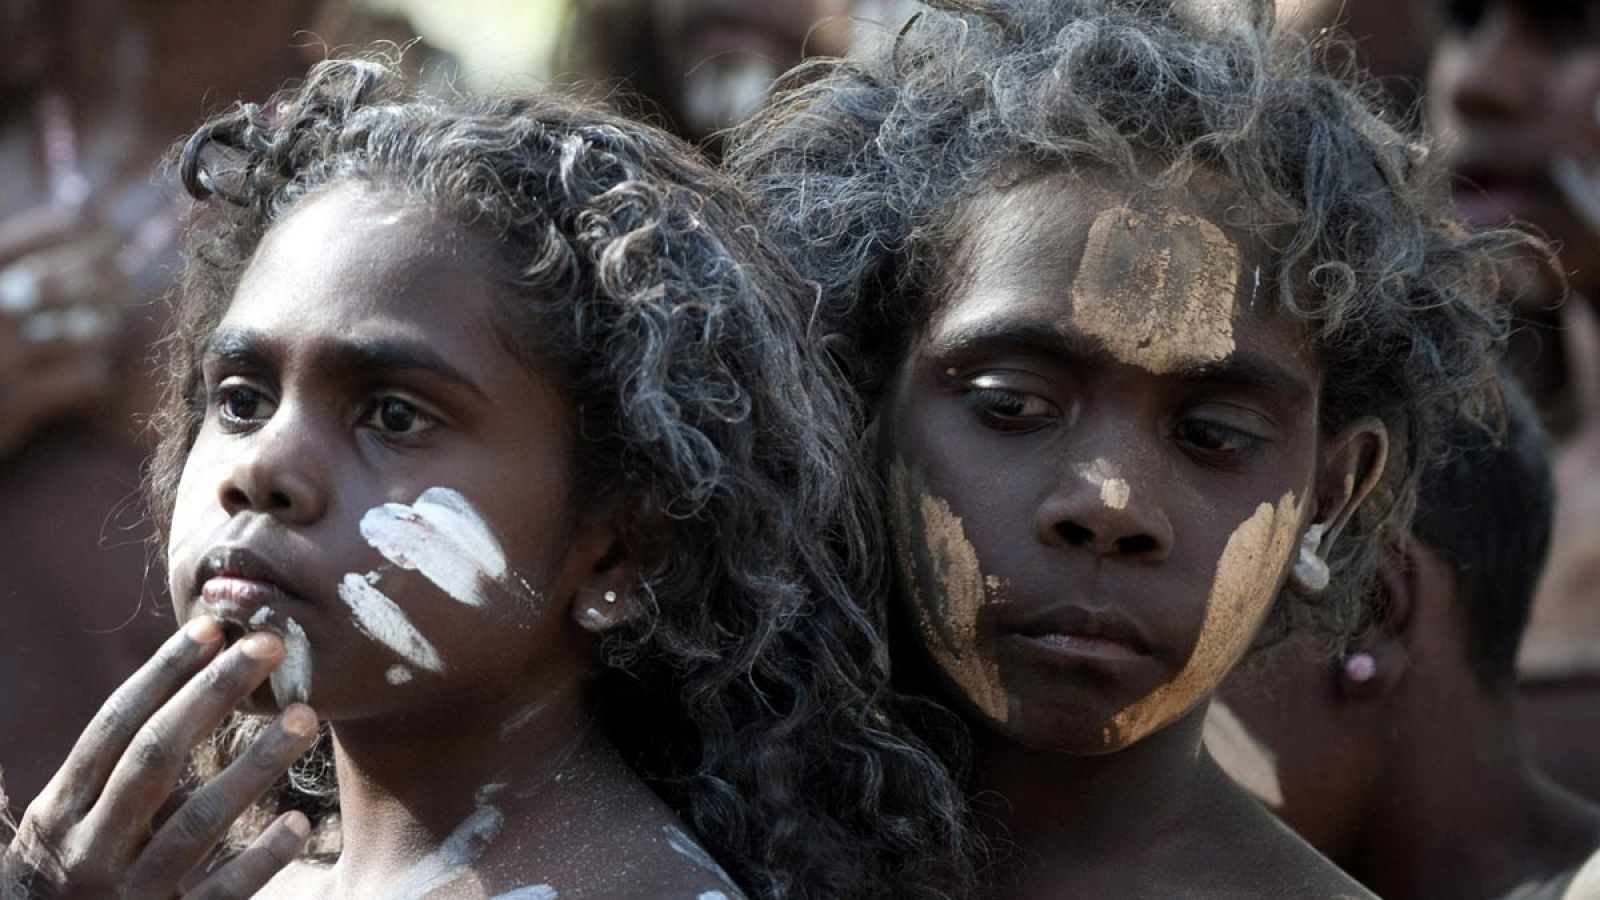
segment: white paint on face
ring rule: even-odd
[[[386,681],[390,684],[396,686],[400,686],[408,683],[413,679],[413,674],[410,669],[402,665],[397,664],[388,668],[385,674]]]
[[[673,850],[702,870],[714,876],[730,889],[737,890],[731,878],[698,842],[680,828],[672,825],[665,825],[663,831],[669,845]]]
[[[558,892],[548,884],[520,887],[508,892],[497,895],[490,900],[558,900]]]
[[[1280,809],[1284,801],[1274,753],[1251,733],[1245,724],[1221,700],[1213,700],[1208,710],[1203,732],[1205,746],[1219,766],[1237,783],[1270,808]]]
[[[481,854],[500,832],[504,819],[503,814],[495,807],[482,803],[432,852],[413,865],[389,896],[401,900],[424,897],[456,880]]]
[[[286,618],[283,623],[283,640],[285,651],[283,662],[270,676],[269,681],[275,700],[281,709],[294,702],[308,702],[312,681],[312,666],[309,642],[303,628],[291,618]]]
[[[248,624],[253,628],[259,628],[265,624],[271,613],[271,609],[267,607],[263,607],[258,609],[248,620]]]
[[[1109,508],[1119,510],[1125,509],[1131,497],[1131,487],[1126,481],[1118,476],[1116,466],[1101,457],[1090,463],[1079,467],[1079,473],[1088,482],[1099,489],[1101,502]]]
[[[358,628],[374,640],[384,645],[416,667],[435,672],[443,671],[443,663],[434,647],[418,631],[398,605],[374,586],[366,577],[348,572],[338,589],[339,595],[351,609]]]
[[[507,563],[502,547],[485,521],[460,492],[435,486],[424,491],[414,504],[387,503],[366,512],[359,525],[363,537],[386,558],[402,568],[419,571],[451,597],[467,605],[482,606],[486,599],[480,585],[480,578],[498,579],[506,575]]]

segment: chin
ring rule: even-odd
[[[983,716],[982,726],[1014,743],[1039,751],[1076,756],[1096,756],[1117,752],[1127,745],[1113,743],[1114,733],[1109,716],[1085,718],[1083,707],[1070,710],[1052,709],[1048,703],[1030,704],[1023,700],[1013,700],[1011,717],[1002,722]]]

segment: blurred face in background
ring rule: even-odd
[[[1476,226],[1496,226],[1515,220],[1533,224],[1559,245],[1562,267],[1571,275],[1573,288],[1591,294],[1600,288],[1600,126],[1596,101],[1600,93],[1600,0],[1432,0],[1443,27],[1429,74],[1428,114],[1446,149],[1448,163],[1459,177],[1455,195],[1463,215]]]
[[[679,112],[684,130],[697,138],[736,124],[754,112],[765,98],[774,79],[809,55],[841,56],[849,49],[852,0],[656,0],[654,17],[658,44],[665,58],[664,72],[681,74]]]

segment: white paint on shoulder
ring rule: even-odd
[[[495,896],[492,900],[558,900],[558,892],[547,884],[540,885],[524,886]]]
[[[486,600],[479,583],[484,576],[494,580],[504,576],[508,565],[501,545],[487,523],[461,493],[448,488],[434,487],[425,490],[414,504],[387,503],[369,510],[359,523],[362,536],[387,559],[404,569],[417,570],[457,601],[480,607]]]
[[[416,667],[436,672],[443,670],[443,663],[434,647],[418,632],[403,610],[362,575],[348,572],[339,587],[339,595],[351,609],[358,628],[374,640],[384,645]]]
[[[460,877],[498,834],[503,824],[503,814],[493,806],[481,804],[432,852],[413,865],[390,896],[398,900],[411,900],[424,897]]]
[[[702,870],[713,875],[727,887],[734,888],[734,882],[725,871],[696,840],[682,829],[674,825],[664,825],[663,831],[669,845],[673,850]]]

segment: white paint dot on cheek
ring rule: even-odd
[[[395,686],[399,686],[409,683],[413,678],[413,674],[410,669],[402,665],[397,664],[389,667],[385,674],[386,681],[391,685]]]

